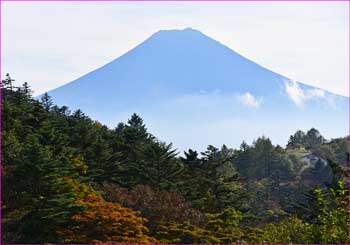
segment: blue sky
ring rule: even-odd
[[[285,2],[281,3],[269,2],[260,3],[252,2],[211,3],[205,2],[194,2],[190,3],[176,2],[161,3],[151,2],[144,3],[138,2],[119,3],[115,2],[94,3],[82,2],[71,3],[55,2],[3,2],[3,11],[2,42],[3,40],[2,72],[10,72],[18,82],[29,81],[36,95],[73,80],[121,55],[141,42],[160,29],[179,29],[190,27],[197,29],[226,45],[250,59],[274,71],[293,79],[343,95],[348,95],[349,67],[349,44],[348,2]]]

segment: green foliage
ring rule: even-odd
[[[313,227],[309,224],[304,222],[295,216],[291,216],[283,220],[276,224],[269,223],[264,229],[264,234],[261,243],[269,243],[273,244],[286,243],[299,243],[303,244],[314,243]]]
[[[72,203],[77,195],[72,186],[67,183],[70,173],[69,162],[63,154],[56,156],[46,147],[40,144],[38,139],[34,137],[29,137],[26,146],[22,152],[22,158],[15,167],[9,180],[10,183],[13,183],[12,190],[13,193],[11,198],[15,198],[17,205],[26,207],[26,214],[22,216],[20,220],[12,224],[14,228],[20,230],[21,236],[17,242],[24,242],[39,243],[42,241],[56,241],[57,237],[54,231],[66,223],[71,214],[72,210],[79,208]],[[9,213],[13,212],[12,207],[8,206]],[[38,235],[33,236],[37,230],[41,231]]]
[[[267,137],[258,138],[251,146],[243,142],[239,150],[234,150],[223,145],[220,149],[211,145],[201,154],[191,149],[180,157],[170,144],[164,143],[148,132],[142,118],[134,113],[127,123],[121,123],[113,130],[91,119],[79,110],[72,112],[65,106],[55,106],[47,93],[39,101],[32,98],[32,93],[27,83],[20,87],[13,86],[13,79],[7,74],[2,84],[2,210],[3,243],[60,243],[65,242],[88,243],[113,243],[118,242],[135,243],[246,243],[349,243],[347,232],[349,218],[346,205],[349,200],[346,166],[347,158],[347,139],[343,138],[326,141],[315,128],[305,133],[299,131],[291,136],[286,149],[273,145]],[[326,160],[326,164],[319,162],[306,168],[300,154],[312,153]],[[326,184],[322,181],[329,178],[333,180]]]
[[[249,146],[243,143],[240,150],[236,152],[234,160],[235,165],[240,172],[245,176],[250,179],[262,179],[268,177],[270,177],[278,172],[279,178],[282,179],[287,180],[292,178],[292,161],[290,158],[282,148],[278,146],[273,146],[271,142],[268,138],[263,137],[257,139],[253,144],[253,146]]]
[[[144,181],[145,179],[146,183],[154,187],[158,190],[174,190],[176,186],[176,178],[180,175],[183,170],[183,166],[181,162],[176,158],[176,150],[172,150],[172,144],[167,145],[162,143],[147,145],[144,150],[144,159],[139,166],[139,174]]]
[[[195,226],[188,223],[181,224],[173,223],[165,223],[160,225],[159,225],[156,237],[159,240],[163,243],[174,244],[216,244],[220,243],[220,239],[214,235],[209,231]]]
[[[207,224],[207,228],[211,230],[221,231],[222,230],[231,229],[238,226],[243,217],[241,212],[236,210],[233,208],[228,208],[223,211],[219,213],[215,214],[209,214],[209,220]]]
[[[325,143],[325,139],[316,128],[311,128],[306,134],[302,131],[301,130],[297,131],[294,135],[290,136],[287,147],[292,148],[298,148],[303,146],[307,149],[313,149],[318,147],[322,144]]]
[[[330,188],[326,194],[322,189],[317,189],[314,191],[316,198],[318,206],[319,213],[316,220],[316,227],[315,232],[317,239],[317,243],[331,244],[332,243],[342,243],[344,244],[349,242],[348,231],[349,219],[349,215],[347,205],[349,201],[348,189],[346,187],[344,182],[339,182],[337,189]],[[329,195],[327,199],[327,194]]]
[[[185,187],[181,190],[183,195],[191,202],[193,206],[207,212],[217,212],[229,207],[242,207],[242,202],[245,197],[244,190],[244,186],[237,171],[235,169],[231,161],[233,156],[228,155],[222,150],[220,151],[213,146],[208,146],[207,151],[202,153],[203,158],[199,159],[194,152],[189,151],[189,154],[186,159],[182,158],[185,164],[188,168],[185,177],[186,180],[182,183]]]

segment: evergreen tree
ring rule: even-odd
[[[66,182],[70,178],[71,172],[68,159],[64,155],[54,156],[47,146],[41,145],[36,137],[30,137],[23,153],[23,159],[19,161],[13,174],[13,181],[20,180],[12,191],[20,194],[18,202],[26,205],[27,212],[19,221],[18,228],[21,232],[22,236],[16,243],[34,243],[55,242],[58,238],[55,232],[60,227],[64,226],[70,216],[73,209],[78,208],[73,202],[78,193],[75,192],[73,187]],[[35,236],[32,234],[38,234]]]
[[[291,135],[288,141],[287,147],[293,148],[298,147],[305,145],[306,138],[306,134],[303,131],[299,130],[293,135]]]
[[[139,133],[143,133],[146,134],[147,130],[143,122],[143,119],[135,113],[134,113],[128,121],[128,126],[138,130]]]
[[[184,164],[187,167],[192,171],[193,171],[200,166],[202,162],[198,157],[199,156],[197,152],[198,151],[194,151],[191,149],[189,149],[188,152],[184,151],[184,153],[185,157],[180,157],[180,159]]]
[[[325,139],[324,138],[317,129],[313,128],[306,133],[306,147],[310,149],[310,148],[312,149],[316,148],[322,144],[325,143]]]
[[[13,90],[13,83],[15,80],[11,78],[11,77],[8,72],[6,75],[6,77],[3,81],[2,79],[2,88],[4,88],[11,91]]]
[[[45,109],[46,111],[50,111],[51,107],[53,106],[53,102],[51,97],[48,95],[49,94],[45,92],[43,96],[41,98],[41,103]]]
[[[146,184],[153,186],[158,190],[170,190],[176,188],[176,183],[177,177],[183,172],[184,168],[181,162],[176,159],[176,149],[172,149],[172,144],[157,143],[159,144],[151,144],[145,147],[144,151],[145,153],[145,160],[141,162],[139,172]]]
[[[191,201],[194,206],[208,212],[217,212],[226,208],[227,207],[239,207],[244,198],[243,191],[243,187],[240,181],[239,175],[234,168],[232,162],[232,156],[227,157],[227,152],[220,152],[216,147],[209,145],[206,151],[202,153],[201,163],[195,168],[192,168],[185,185],[187,186],[183,194]]]

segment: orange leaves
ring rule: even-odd
[[[140,213],[121,206],[121,205],[105,201],[102,197],[94,193],[89,193],[82,199],[77,199],[76,204],[86,206],[86,211],[79,212],[71,217],[71,224],[70,228],[64,229],[59,231],[59,234],[64,237],[66,243],[146,243],[156,243],[157,241],[153,238],[147,235],[148,229],[144,224],[147,220],[139,215]]]

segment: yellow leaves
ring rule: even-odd
[[[17,133],[15,129],[10,129],[12,130],[4,131],[2,133],[2,146],[4,151],[6,151],[6,155],[8,159],[10,162],[8,162],[3,159],[4,162],[1,164],[4,165],[10,164],[10,163],[12,159],[13,160],[16,159],[20,156],[22,148],[20,141],[21,140],[17,138]]]
[[[84,175],[87,173],[88,167],[86,164],[82,155],[77,155],[75,156],[71,159],[72,165],[73,168],[80,173]]]
[[[96,129],[101,129],[103,126],[100,122],[96,121],[94,121],[94,125]]]
[[[198,227],[192,225],[188,223],[181,224],[175,223],[160,223],[157,228],[157,235],[162,243],[191,243],[189,244],[198,243],[220,243],[220,240],[214,236],[211,231],[208,231]]]

